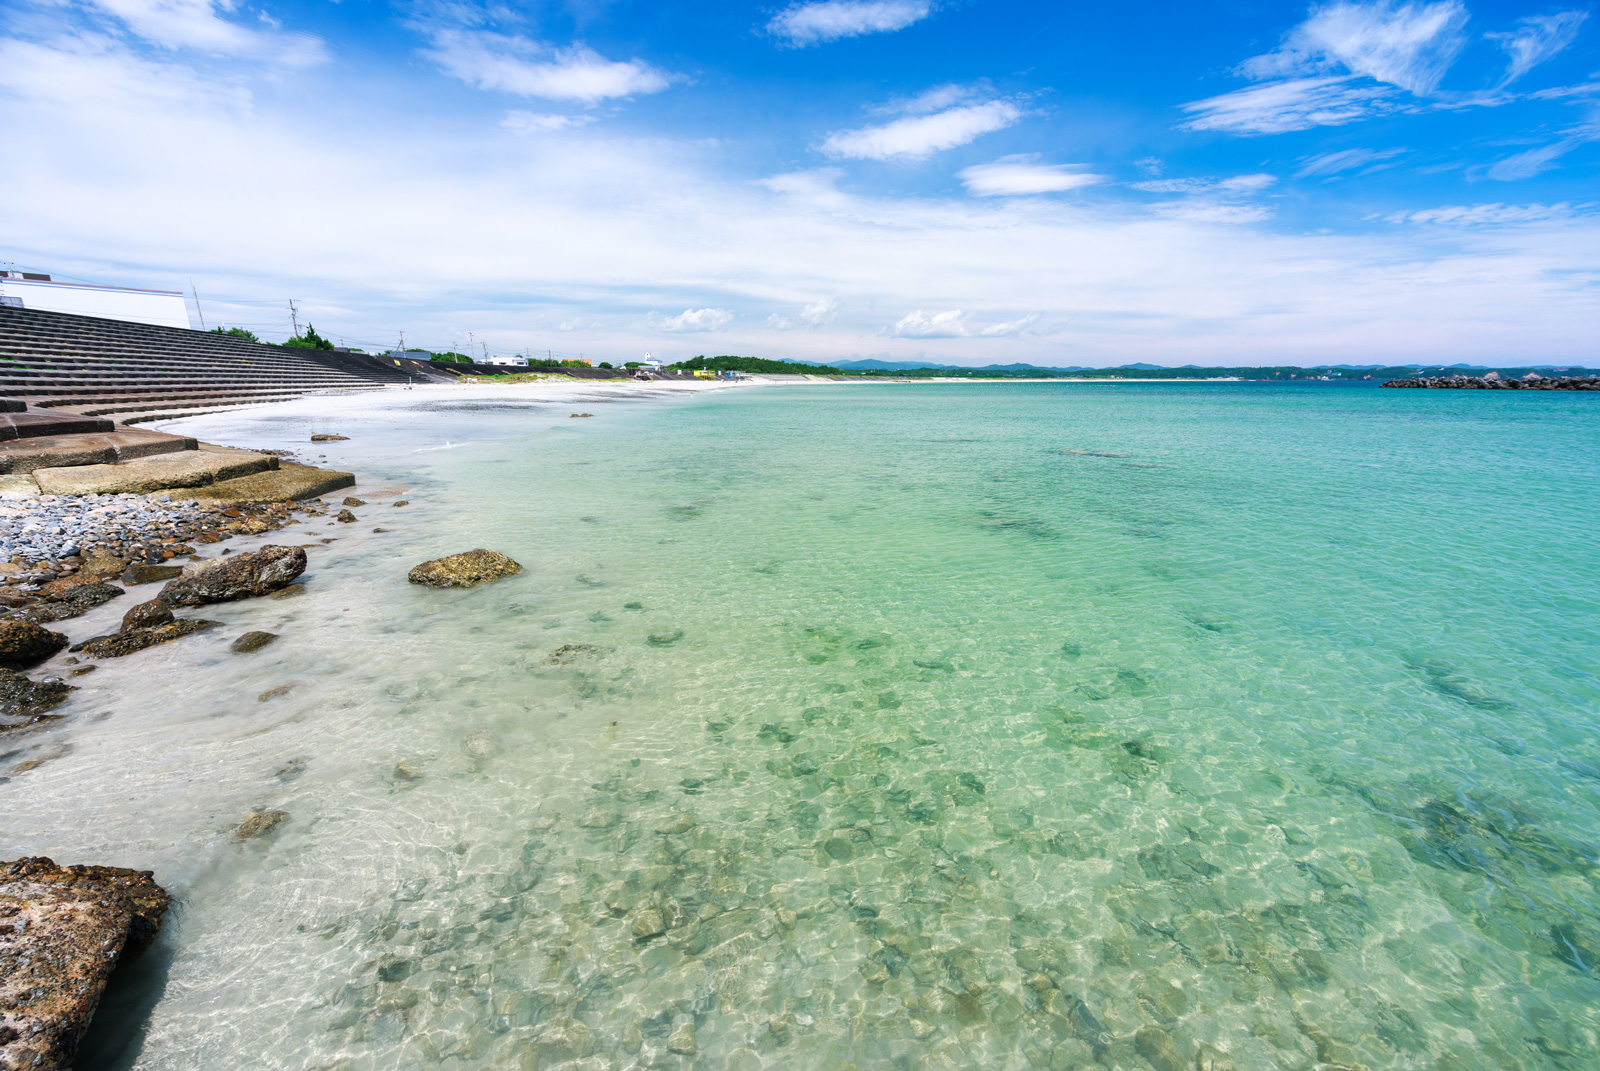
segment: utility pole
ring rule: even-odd
[[[207,330],[196,287],[193,279],[191,276],[191,291],[194,297],[196,308],[202,327],[202,332]]]
[[[403,330],[399,334],[399,354],[401,359],[406,359],[406,349],[404,341],[404,335]]]
[[[469,330],[469,341],[468,354],[469,362],[475,362],[476,344],[473,333]]]
[[[294,336],[298,337],[300,333],[298,326],[297,309],[295,299],[289,299],[288,303],[294,331]]]

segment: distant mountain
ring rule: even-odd
[[[953,368],[957,366],[932,362],[888,362],[876,359],[862,359],[850,361],[832,361],[827,363],[836,368],[852,370],[890,370],[894,371],[925,368]]]

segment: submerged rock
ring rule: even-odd
[[[315,434],[310,437],[310,441],[315,442],[325,442],[348,441],[349,437],[336,434]]]
[[[659,646],[671,645],[681,639],[684,635],[683,630],[679,629],[650,633],[647,638],[647,642],[652,645]]]
[[[480,548],[422,563],[412,569],[408,575],[409,582],[438,588],[455,587],[469,587],[522,573],[522,566],[507,556]]]
[[[32,681],[22,673],[14,670],[0,669],[0,717],[31,719],[59,705],[66,700],[68,693],[76,689],[58,680]]]
[[[73,646],[70,650],[99,658],[110,657],[121,657],[157,645],[220,626],[222,622],[202,619],[177,619],[169,623],[151,627],[130,629],[112,635],[95,638]]]
[[[48,630],[33,622],[9,620],[0,623],[0,666],[18,667],[31,665],[44,660],[54,654],[67,644],[68,638],[63,634]]]
[[[1135,1045],[1139,1054],[1145,1058],[1156,1071],[1186,1071],[1187,1063],[1171,1038],[1164,1030],[1154,1026],[1145,1026],[1135,1033]]]
[[[236,638],[230,645],[230,651],[234,653],[250,653],[261,649],[273,643],[280,637],[276,634],[263,631],[250,631]]]
[[[240,841],[258,838],[270,832],[290,816],[284,810],[266,810],[248,814],[233,831],[235,838]]]
[[[124,631],[134,629],[154,627],[171,623],[176,619],[170,606],[159,599],[155,599],[135,605],[123,616],[121,624]]]
[[[196,606],[264,595],[283,588],[304,572],[308,560],[303,548],[269,545],[257,550],[209,563],[193,574],[169,582],[157,597],[172,606]]]
[[[152,872],[93,866],[60,867],[48,858],[36,857],[0,864],[0,1031],[0,1068],[55,1069],[69,1066],[99,1001],[108,977],[119,961],[135,959],[155,937],[171,897],[152,880]]]
[[[348,507],[361,507],[367,504],[365,500],[352,496],[348,496],[342,500],[342,505]]]
[[[492,757],[498,753],[500,749],[499,743],[486,727],[478,727],[463,742],[462,747],[468,756],[476,760],[486,759]]]
[[[342,509],[336,516],[336,521],[344,523],[353,523],[358,520],[357,516],[348,509]]]

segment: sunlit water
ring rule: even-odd
[[[181,899],[159,945],[118,983],[79,1068],[632,1068],[1275,1068],[1562,1069],[1600,1068],[1600,868],[1598,400],[1595,396],[1206,384],[793,386],[573,410],[397,392],[366,416],[282,407],[182,426],[241,445],[304,445],[308,431],[345,430],[327,456],[361,470],[365,489],[409,492],[402,510],[375,496],[356,525],[309,525],[272,538],[315,543],[307,595],[208,608],[227,628],[107,664],[85,683],[65,725],[10,748],[44,763],[0,786],[3,850],[149,868]],[[429,591],[404,582],[415,562],[481,545],[523,562],[522,576],[470,591]],[[263,807],[291,815],[272,835],[240,844],[229,829]],[[257,627],[285,637],[256,655],[227,654],[228,639]]]

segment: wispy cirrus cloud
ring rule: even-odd
[[[903,29],[929,16],[932,8],[927,0],[821,0],[817,2],[790,5],[767,24],[767,31],[792,47],[804,47],[867,34],[891,32]]]
[[[1378,150],[1358,148],[1327,152],[1303,158],[1295,177],[1314,177],[1329,176],[1356,169],[1369,169],[1388,166],[1386,162],[1404,154],[1408,150],[1401,148]]]
[[[264,19],[254,28],[223,17],[236,6],[226,0],[93,0],[93,6],[115,17],[138,37],[169,50],[192,50],[210,54],[272,61],[294,66],[308,66],[326,60],[326,51],[321,39],[306,33],[283,32]]]
[[[594,116],[534,113],[520,110],[513,110],[507,112],[501,123],[503,127],[519,135],[543,133],[551,133],[586,125],[594,120]]]
[[[1181,106],[1193,117],[1182,125],[1191,130],[1214,130],[1249,136],[1282,133],[1322,126],[1337,126],[1390,113],[1399,107],[1396,90],[1421,95],[1433,93],[1466,42],[1464,27],[1470,15],[1460,0],[1443,0],[1433,3],[1339,0],[1315,7],[1307,19],[1288,33],[1278,49],[1243,62],[1237,73],[1263,84]]]
[[[525,37],[482,30],[440,28],[431,30],[433,48],[423,51],[447,74],[479,89],[503,92],[521,96],[574,101],[592,105],[603,100],[659,92],[671,83],[664,73],[641,60],[611,61],[579,43],[563,48]]]
[[[1357,86],[1342,78],[1327,77],[1284,80],[1253,87],[1182,105],[1182,109],[1193,117],[1182,125],[1194,131],[1212,130],[1248,136],[1277,134],[1325,126],[1343,125],[1395,111],[1392,90],[1384,86]]]
[[[1443,0],[1433,3],[1396,3],[1386,0],[1363,3],[1344,0],[1315,7],[1307,20],[1292,30],[1278,49],[1244,62],[1239,71],[1254,80],[1336,72],[1368,77],[1418,94],[1433,92],[1467,41],[1463,29],[1470,16],[1461,0]]]
[[[1004,157],[989,164],[973,165],[957,173],[969,192],[977,196],[1022,196],[1070,191],[1106,181],[1106,176],[1089,172],[1084,165],[1048,165],[1036,163],[1037,155],[1025,154]]]
[[[880,125],[830,133],[819,148],[827,155],[838,158],[911,161],[925,159],[935,153],[969,143],[979,137],[1014,125],[1025,114],[1016,102],[1003,99],[986,99],[975,89],[955,85],[939,87],[885,110],[900,113],[903,117]]]
[[[1511,225],[1570,219],[1578,215],[1591,214],[1600,206],[1593,203],[1579,205],[1563,202],[1551,205],[1535,203],[1522,205],[1498,203],[1446,206],[1429,209],[1398,213],[1385,217],[1388,222],[1458,226]]]
[[[1571,10],[1552,14],[1529,16],[1520,20],[1515,31],[1485,34],[1486,38],[1499,44],[1509,56],[1508,68],[1500,84],[1507,85],[1521,77],[1534,67],[1557,55],[1571,44],[1588,15],[1586,11]]]

